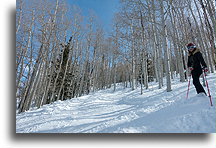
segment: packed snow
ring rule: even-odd
[[[29,111],[16,115],[16,132],[19,133],[216,133],[216,112],[215,103],[216,97],[215,92],[216,76],[215,73],[207,76],[208,81],[213,101],[213,108],[210,104],[209,97],[196,94],[194,86],[191,84],[188,100],[186,97],[188,82],[180,83],[178,78],[172,81],[172,92],[166,92],[166,87],[158,89],[158,83],[150,83],[149,89],[145,90],[142,96],[140,93],[140,87],[132,91],[131,88],[124,88],[120,83],[117,87],[117,91],[113,92],[113,88],[103,90],[84,96],[65,101],[58,101],[52,104],[45,105],[39,109],[32,109]],[[206,91],[207,93],[207,88],[205,86]]]

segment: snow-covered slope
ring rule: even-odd
[[[216,75],[211,73],[207,78],[209,83],[213,99],[213,107],[210,106],[209,98],[208,97],[196,95],[194,86],[192,84],[188,99],[186,99],[187,83],[180,83],[177,79],[172,82],[172,92],[166,92],[165,87],[162,89],[157,89],[157,84],[151,83],[150,88],[145,91],[143,95],[140,95],[140,90],[139,88],[133,91],[129,88],[124,89],[119,84],[117,91],[115,92],[111,89],[104,90],[85,96],[65,101],[59,101],[52,104],[43,106],[42,108],[29,111],[21,114],[17,114],[16,119],[16,132],[19,133],[216,133],[216,116],[215,103],[216,97],[215,93]]]

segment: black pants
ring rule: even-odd
[[[202,85],[201,84],[199,79],[201,74],[202,74],[202,70],[200,71],[201,70],[197,71],[193,70],[192,73],[193,83],[196,89],[197,93],[197,94],[202,93],[202,92],[206,94],[206,93]]]

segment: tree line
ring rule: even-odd
[[[171,82],[174,77],[179,76],[181,82],[187,81],[187,53],[186,44],[193,41],[201,50],[211,72],[215,72],[215,31],[216,27],[214,13],[215,15],[215,1],[209,0],[120,0],[120,8],[113,18],[112,31],[106,33],[94,12],[90,12],[87,17],[82,15],[82,11],[78,6],[72,5],[63,0],[40,0],[36,1],[30,0],[17,0],[16,23],[16,93],[17,109],[19,113],[26,111],[33,107],[39,108],[44,105],[60,100],[64,100],[85,95],[98,90],[105,89],[112,87],[115,92],[117,83],[122,83],[125,88],[130,87],[134,90],[137,86],[141,86],[141,94],[143,94],[143,89],[148,89],[149,81],[157,81],[159,89],[166,86],[168,92],[172,90]]]

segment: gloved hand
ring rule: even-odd
[[[189,67],[189,70],[192,71],[193,69],[193,67]]]
[[[206,68],[203,68],[203,70],[204,72],[208,72],[208,68],[204,67]]]
[[[193,70],[193,67],[189,67],[188,70],[189,68],[188,73],[188,74],[190,77]]]

